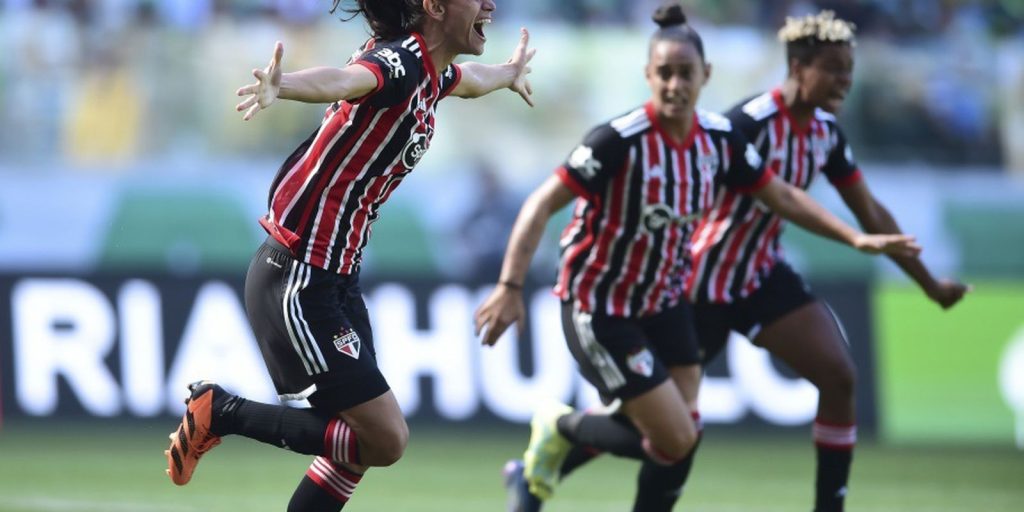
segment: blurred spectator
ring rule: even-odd
[[[125,67],[123,61],[114,48],[103,48],[88,56],[84,68],[76,86],[69,110],[65,130],[65,154],[75,164],[88,166],[125,164],[138,155],[139,138],[143,131],[141,120],[143,116],[141,92],[130,70]]]
[[[461,255],[456,258],[464,263],[459,274],[488,282],[495,280],[500,272],[506,246],[511,229],[519,210],[521,200],[506,188],[499,173],[491,161],[483,157],[478,157],[473,174],[476,178],[477,190],[467,196],[475,203],[467,211],[457,233],[458,243],[456,253]]]

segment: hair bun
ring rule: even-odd
[[[682,25],[687,23],[687,18],[683,10],[681,5],[675,2],[671,2],[660,6],[654,13],[652,17],[653,21],[662,28],[678,25]]]

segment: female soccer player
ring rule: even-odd
[[[835,218],[803,193],[765,170],[756,151],[726,118],[694,108],[710,72],[699,35],[688,24],[679,4],[659,8],[653,17],[661,28],[652,37],[645,74],[653,95],[644,105],[592,130],[566,160],[525,202],[513,229],[498,285],[476,313],[476,326],[484,344],[493,345],[509,324],[524,319],[522,285],[533,254],[550,216],[576,198],[573,216],[562,237],[560,271],[555,291],[561,299],[563,327],[570,349],[585,376],[607,400],[621,400],[621,414],[575,412],[561,404],[540,409],[535,416],[522,474],[529,492],[516,507],[534,510],[552,494],[557,473],[570,446],[578,445],[642,460],[634,510],[655,511],[672,509],[689,468],[691,452],[698,439],[696,392],[700,376],[700,360],[690,307],[682,294],[681,274],[693,220],[704,215],[713,204],[717,182],[738,193],[749,193],[776,211],[813,231],[839,240],[867,252],[915,252],[912,238],[901,235],[863,235]]]
[[[812,433],[817,449],[816,512],[842,511],[856,434],[854,411],[855,370],[840,328],[828,307],[810,293],[803,281],[784,260],[779,240],[783,224],[780,216],[762,207],[754,198],[727,191],[717,199],[713,211],[696,227],[690,252],[693,267],[686,280],[687,295],[695,305],[698,337],[708,361],[721,351],[731,330],[743,334],[781,359],[818,388],[820,399]],[[779,34],[787,49],[788,75],[782,86],[736,105],[727,115],[733,125],[752,141],[769,169],[796,188],[807,189],[818,173],[824,173],[868,233],[900,233],[895,220],[869,191],[835,118],[850,88],[853,64],[854,26],[828,11],[801,18],[789,18]],[[941,307],[948,308],[959,302],[968,287],[952,280],[936,280],[915,254],[895,253],[889,255]]]
[[[245,299],[248,315],[270,374],[282,401],[309,400],[311,410],[250,402],[206,381],[191,384],[187,410],[167,452],[170,476],[177,485],[187,484],[200,457],[227,435],[236,434],[316,457],[291,499],[288,511],[338,511],[346,504],[367,466],[389,466],[402,456],[409,431],[393,394],[378,368],[368,316],[358,286],[360,258],[379,208],[425,153],[433,134],[436,103],[446,96],[475,97],[508,87],[530,103],[528,34],[525,30],[509,62],[501,65],[452,64],[456,55],[483,53],[486,27],[495,9],[493,0],[358,0],[355,12],[363,14],[374,34],[345,68],[320,67],[282,74],[283,46],[278,42],[268,67],[254,72],[257,82],[239,89],[238,95],[248,97],[237,106],[247,120],[279,98],[330,104],[318,129],[287,158],[270,187],[269,212],[260,222],[270,236],[253,258],[246,279]]]

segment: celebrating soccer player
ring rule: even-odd
[[[717,200],[712,214],[697,225],[690,253],[693,265],[686,281],[687,294],[695,306],[698,337],[708,361],[721,351],[731,330],[741,333],[782,360],[819,389],[819,407],[812,433],[817,450],[816,512],[842,511],[856,436],[854,397],[854,368],[843,333],[828,307],[809,292],[806,284],[784,260],[779,240],[784,219],[760,206],[754,198],[727,191]],[[788,75],[781,86],[740,103],[726,114],[734,127],[751,139],[768,168],[792,186],[806,189],[821,172],[832,183],[864,229],[871,233],[900,233],[895,220],[870,192],[835,117],[852,85],[854,27],[827,10],[815,15],[788,19],[778,36],[786,45]],[[936,280],[915,254],[889,255],[942,308],[952,307],[963,297],[968,287],[953,280]]]
[[[290,500],[288,511],[338,511],[348,501],[368,466],[387,466],[399,460],[407,444],[408,428],[394,396],[377,365],[369,320],[358,284],[361,254],[381,205],[423,156],[434,133],[436,103],[447,96],[475,97],[508,87],[530,104],[528,32],[524,31],[509,61],[503,65],[452,64],[458,54],[481,55],[495,8],[494,0],[359,0],[353,11],[363,15],[374,34],[345,68],[321,67],[282,73],[283,46],[278,42],[268,67],[253,72],[257,82],[237,90],[246,99],[237,106],[247,120],[279,99],[330,104],[318,129],[285,160],[270,188],[268,212],[260,221],[269,236],[252,260],[246,279],[245,301],[249,319],[273,382],[283,402],[307,400],[313,407],[302,409],[251,402],[207,381],[191,384],[186,412],[166,454],[171,478],[178,486],[188,483],[201,456],[221,442],[223,436],[236,434],[316,457]]]
[[[864,235],[831,215],[802,191],[791,186],[763,166],[759,155],[727,118],[695,108],[698,97],[711,72],[700,37],[688,23],[680,6],[674,3],[659,8],[653,17],[661,28],[652,36],[645,73],[652,95],[644,105],[593,129],[555,172],[525,202],[513,228],[498,285],[476,313],[476,326],[485,344],[494,344],[509,325],[524,319],[522,287],[529,264],[549,217],[575,198],[574,214],[561,239],[561,266],[555,290],[562,301],[562,323],[568,345],[583,374],[608,403],[622,404],[615,412],[575,411],[559,403],[540,408],[533,417],[531,438],[521,466],[514,462],[506,468],[514,496],[513,510],[536,510],[551,496],[559,476],[580,461],[565,457],[570,453],[606,452],[641,460],[634,511],[668,511],[676,501],[689,470],[700,427],[695,401],[700,377],[700,358],[691,307],[684,298],[681,277],[694,220],[709,214],[721,183],[731,192],[751,195],[773,210],[819,234],[834,238],[867,252],[916,253],[913,238],[903,235]]]

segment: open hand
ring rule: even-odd
[[[529,37],[529,33],[526,28],[521,28],[521,37],[519,42],[508,62],[512,65],[515,73],[513,81],[509,88],[511,90],[518,93],[529,106],[533,107],[534,104],[531,97],[532,93],[532,88],[526,76],[533,70],[527,65],[535,54],[537,49],[528,49]]]
[[[858,236],[853,245],[856,249],[869,254],[885,254],[889,255],[910,257],[917,256],[921,251],[921,247],[916,242],[916,238],[910,235],[902,234],[863,234]]]
[[[512,323],[516,323],[520,334],[523,330],[523,321],[525,317],[525,310],[521,290],[510,288],[499,284],[478,309],[475,314],[475,335],[480,337],[482,344],[490,346],[495,344],[504,332]]]
[[[236,111],[244,111],[243,120],[247,121],[253,118],[258,111],[268,108],[277,98],[280,92],[281,80],[281,62],[283,55],[283,45],[279,40],[275,45],[273,56],[265,69],[253,69],[253,75],[258,82],[239,88],[235,93],[239,96],[249,96],[236,106]]]

